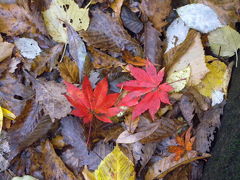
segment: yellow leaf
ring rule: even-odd
[[[64,23],[68,23],[69,24],[77,31],[81,30],[85,30],[88,28],[90,19],[89,18],[88,14],[89,10],[88,8],[79,8],[77,4],[72,0],[52,0],[50,7],[50,8],[43,12],[43,16],[45,24],[49,33],[55,41],[60,42],[67,43],[67,30],[65,27]]]
[[[191,72],[190,66],[187,66],[187,67],[179,71],[174,72],[169,75],[168,76],[166,81],[171,84],[171,85],[174,89],[173,92],[179,92],[183,89],[184,89],[189,79]]]
[[[227,70],[227,66],[222,62],[213,57],[209,56],[206,56],[206,61],[208,62],[212,60],[214,62],[208,63],[207,62],[207,66],[210,71],[204,78],[201,83],[197,86],[196,87],[201,94],[208,97],[211,97],[213,92],[217,90],[222,90],[224,87],[224,76]]]
[[[94,173],[92,173],[92,172],[88,170],[87,166],[84,166],[84,168],[82,172],[83,175],[85,180],[96,180]]]
[[[4,108],[0,108],[2,109],[3,116],[11,120],[14,120],[16,117],[12,112]]]
[[[148,171],[145,177],[145,180],[161,179],[162,178],[172,171],[178,167],[189,163],[199,159],[202,159],[210,157],[212,155],[205,153],[201,154],[196,151],[190,151],[186,153],[186,155],[177,161],[172,161],[172,160],[174,156],[173,154],[158,161],[151,166]]]
[[[97,180],[134,180],[135,178],[134,164],[125,156],[118,146],[118,144],[111,153],[107,155],[104,159],[100,164],[98,168],[94,173]]]
[[[3,123],[3,114],[1,106],[0,109],[0,134],[2,129]]]

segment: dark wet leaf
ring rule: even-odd
[[[50,143],[48,139],[46,142],[42,144],[43,161],[44,161],[43,167],[43,171],[45,176],[45,179],[57,179],[72,180],[76,180],[78,179],[65,165],[61,159],[56,153],[51,143]]]
[[[143,28],[143,24],[136,15],[136,14],[131,11],[128,7],[124,6],[122,6],[121,14],[121,18],[123,22],[123,24],[126,28],[135,33],[139,33]]]
[[[80,35],[83,37],[84,41],[86,41],[88,45],[89,46],[93,46],[94,48],[98,48],[102,50],[107,50],[110,52],[120,52],[125,49],[130,51],[135,52],[135,55],[141,55],[142,50],[140,46],[137,41],[131,38],[131,37],[118,21],[110,16],[109,14],[104,13],[100,10],[96,10],[92,12],[93,18],[92,16],[91,21],[89,27],[87,31],[81,31]]]

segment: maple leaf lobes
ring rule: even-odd
[[[131,75],[137,80],[132,80],[118,84],[117,86],[122,88],[127,91],[128,91],[128,94],[123,98],[119,104],[121,106],[134,106],[133,110],[132,119],[134,119],[141,115],[144,112],[148,110],[150,114],[152,119],[154,119],[155,114],[158,110],[160,107],[161,103],[170,104],[170,102],[168,96],[168,92],[174,89],[167,83],[162,83],[164,75],[164,69],[163,69],[158,72],[154,66],[151,62],[147,60],[146,63],[146,70],[140,69],[142,68],[137,68],[130,65],[129,66],[130,71]]]
[[[91,122],[94,116],[101,121],[110,123],[112,122],[109,118],[116,115],[117,114],[121,111],[118,107],[114,107],[114,105],[119,95],[118,93],[111,94],[107,94],[108,90],[108,83],[106,78],[105,78],[99,82],[94,90],[93,90],[90,82],[88,78],[89,77],[85,77],[82,84],[82,89],[80,89],[74,85],[70,83],[66,82],[64,82],[67,88],[67,91],[68,95],[65,94],[65,96],[75,109],[71,112],[74,115],[83,118],[83,123],[87,123]]]

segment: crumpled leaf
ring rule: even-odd
[[[168,26],[166,34],[167,38],[167,48],[165,52],[165,53],[171,49],[182,43],[186,38],[189,31],[189,27],[185,24],[181,18],[177,18]]]
[[[33,86],[36,91],[36,100],[43,108],[46,115],[49,115],[54,123],[55,119],[60,119],[70,113],[71,111],[70,105],[66,99],[63,95],[63,94],[67,92],[63,84],[57,83],[54,81],[46,81],[42,79],[37,80],[32,77],[29,73],[25,73],[29,79],[33,84]]]
[[[162,32],[163,31],[163,27],[168,23],[165,20],[166,18],[169,14],[171,10],[171,0],[143,0],[140,7],[143,13],[144,14],[146,15],[153,24],[153,25],[158,31]]]
[[[42,143],[42,157],[44,162],[43,166],[43,170],[45,177],[45,179],[62,179],[62,178],[71,180],[75,180],[77,179],[73,173],[67,168],[61,159],[56,153],[52,145],[47,139],[45,143]]]
[[[37,56],[34,60],[30,65],[31,65],[30,70],[35,74],[33,75],[38,76],[45,72],[50,72],[56,66],[57,62],[58,59],[62,52],[63,46],[62,44],[57,44],[45,52],[42,52],[41,55]]]
[[[79,70],[76,62],[71,60],[69,57],[65,56],[63,62],[59,63],[59,65],[58,65],[61,77],[66,81],[72,83],[79,83]]]
[[[223,91],[224,81],[224,77],[227,70],[227,66],[222,62],[211,56],[206,56],[206,61],[208,62],[207,65],[207,66],[210,71],[211,72],[208,72],[204,78],[198,86],[196,86],[197,90],[203,95],[211,98],[212,95],[214,91],[220,90]],[[214,62],[209,62],[212,60]]]
[[[12,55],[12,53],[14,46],[13,44],[6,42],[0,42],[0,62],[7,58],[8,57]]]
[[[205,60],[205,54],[203,48],[202,42],[201,41],[200,34],[198,33],[194,40],[193,44],[191,45],[184,55],[183,55],[178,59],[175,62],[171,67],[168,72],[168,75],[172,74],[173,72],[181,70],[187,67],[188,66],[190,66],[192,72],[190,78],[188,82],[188,86],[195,85],[199,84],[204,77],[209,71],[206,65]]]
[[[146,175],[145,176],[145,180],[151,180],[156,179],[154,178],[160,179],[167,175],[170,172],[178,167],[189,163],[200,159],[204,159],[209,157],[212,155],[205,153],[201,154],[196,151],[189,151],[186,155],[177,161],[172,161],[172,159],[174,155],[169,155],[171,156],[166,157],[155,163],[151,166],[150,167]]]
[[[236,22],[240,21],[240,14],[239,10],[240,6],[240,2],[237,0],[220,0],[222,1],[216,0],[192,0],[189,2],[194,3],[201,3],[206,5],[210,7],[217,13],[220,20],[223,24],[227,24],[231,26],[232,27],[234,27]]]
[[[89,27],[86,32],[81,30],[80,34],[83,38],[85,42],[87,42],[88,46],[92,46],[99,49],[104,51],[106,50],[110,52],[121,52],[122,50],[126,50],[131,51],[135,53],[134,55],[141,55],[142,50],[140,46],[137,41],[131,38],[131,37],[119,22],[114,18],[110,17],[110,15],[99,10],[96,10],[92,12],[92,16],[91,21]]]
[[[196,150],[203,153],[211,151],[210,150],[211,144],[214,139],[214,135],[216,128],[219,128],[221,124],[220,118],[223,113],[223,108],[225,104],[225,102],[220,103],[222,104],[218,104],[208,110],[209,111],[204,112],[203,116],[204,117],[200,118],[200,123],[197,128],[196,133]]]
[[[89,9],[87,7],[85,8],[79,8],[77,4],[72,0],[52,0],[50,7],[45,11],[43,13],[44,20],[48,31],[49,33],[55,41],[60,42],[67,43],[68,37],[67,39],[67,34],[65,26],[65,22],[69,24],[73,27],[73,29],[77,31],[81,30],[85,30],[88,28],[90,19],[89,18],[88,13]]]
[[[189,27],[197,30],[203,33],[207,33],[212,31],[218,28],[223,26],[219,20],[217,15],[214,11],[214,10],[210,8],[210,7],[203,4],[188,4],[190,5],[186,5],[177,9],[177,12],[180,17]]]
[[[190,66],[187,66],[187,67],[179,71],[174,72],[171,74],[167,76],[166,82],[168,82],[173,88],[173,92],[179,92],[185,88],[186,84],[187,84],[191,74],[191,71]]]
[[[16,36],[22,34],[26,32],[30,33],[34,33],[38,30],[37,29],[35,25],[35,21],[33,17],[23,8],[15,4],[0,4],[1,13],[0,18],[0,32],[5,33],[10,36]]]
[[[121,18],[124,26],[129,30],[137,34],[138,33],[143,29],[143,24],[136,15],[136,14],[131,11],[128,7],[124,6],[122,6],[121,11]]]
[[[39,180],[29,175],[25,175],[22,177],[13,177],[12,180]]]
[[[229,26],[225,26],[221,28],[220,28],[215,31],[211,32],[208,36],[209,43],[212,51],[213,51],[214,54],[219,55],[225,57],[229,56],[230,57],[234,55],[236,53],[237,55],[237,51],[240,47],[240,34],[235,30]],[[237,65],[237,62],[236,63]]]
[[[162,47],[163,43],[161,39],[160,40],[161,33],[156,29],[152,26],[152,23],[148,22],[144,24],[144,56],[152,62],[156,64],[162,64],[161,59],[162,61]]]
[[[35,39],[25,38],[20,38],[16,40],[14,41],[16,42],[14,42],[17,48],[19,49],[22,56],[29,59],[33,59],[41,53],[41,50],[39,46],[38,45],[37,41],[33,40]]]
[[[94,68],[111,68],[111,67],[115,68],[120,66],[120,67],[124,65],[124,64],[119,61],[118,59],[111,56],[105,53],[90,46],[89,48],[88,46],[88,49],[90,52],[94,60],[93,63]]]
[[[134,165],[132,161],[128,159],[128,158],[120,149],[117,145],[112,152],[105,157],[100,164],[97,170],[94,172],[96,179],[113,180],[111,179],[126,180],[134,180],[135,178]]]
[[[63,160],[68,166],[69,167],[76,172],[78,172],[81,170],[82,166],[87,165],[91,170],[95,170],[100,163],[102,157],[103,159],[107,154],[111,152],[111,149],[107,145],[109,144],[103,144],[103,146],[101,146],[104,151],[99,152],[98,149],[98,144],[94,147],[93,151],[89,152],[87,147],[86,140],[84,134],[84,130],[78,118],[74,117],[66,117],[61,120],[61,130],[64,140],[64,142],[72,147],[63,152],[62,156],[61,157]]]
[[[87,54],[86,47],[80,36],[78,34],[72,27],[67,24],[67,33],[68,37],[69,51],[74,60],[76,61],[78,66],[79,72],[79,78],[80,82],[82,81],[83,77],[84,68],[84,64],[86,59]]]

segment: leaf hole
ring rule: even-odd
[[[14,98],[19,100],[23,100],[23,97],[18,95],[14,95]]]

